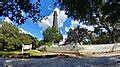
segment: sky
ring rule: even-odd
[[[51,27],[53,23],[53,12],[56,11],[57,11],[58,17],[57,16],[58,20],[58,25],[59,29],[62,34],[64,39],[67,37],[67,33],[71,27],[73,30],[76,26],[77,28],[77,25],[80,25],[81,27],[85,27],[87,26],[85,26],[81,24],[78,23],[80,22],[76,21],[72,20],[72,19],[67,17],[67,15],[65,15],[65,11],[60,11],[58,6],[54,6],[53,3],[54,5],[54,0],[41,0],[41,15],[45,16],[46,17],[42,19],[44,20],[42,20],[38,23],[32,23],[31,20],[27,20],[26,23],[19,26],[18,26],[20,30],[21,30],[26,33],[30,34],[35,37],[39,40],[43,39],[43,38],[42,34],[45,29],[50,26]],[[92,26],[91,26],[87,27],[87,28],[91,30],[94,30]]]
[[[73,29],[79,25],[80,26],[85,28],[89,28],[87,29],[92,31],[95,29],[91,26],[86,26],[81,24],[83,23],[79,23],[78,21],[71,20],[73,19],[67,17],[67,15],[65,15],[65,11],[61,10],[63,11],[60,11],[58,6],[54,6],[53,3],[54,5],[54,0],[41,0],[41,15],[46,17],[42,19],[44,20],[42,20],[38,23],[32,23],[30,19],[27,20],[26,23],[19,26],[17,27],[21,30],[22,30],[23,33],[27,33],[35,37],[39,40],[42,40],[43,38],[42,34],[44,30],[48,27],[52,27],[53,21],[53,12],[56,11],[57,11],[58,18],[57,16],[58,20],[58,26],[59,30],[62,34],[64,39],[67,38],[67,33],[71,27]],[[6,21],[10,21],[11,22],[9,19],[9,18],[6,17],[5,19]],[[36,2],[33,0],[32,0],[32,2]]]

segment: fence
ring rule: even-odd
[[[116,51],[120,50],[120,43],[115,43],[117,44],[104,44],[90,45],[86,45],[72,46],[67,45],[69,46],[63,46],[51,47],[47,48],[47,51],[52,52],[67,52],[74,51],[87,52],[103,52]]]

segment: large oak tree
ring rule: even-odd
[[[116,35],[117,31],[116,33],[116,24],[120,22],[118,21],[120,18],[120,2],[117,1],[119,0],[58,0],[58,2],[62,10],[66,10],[65,11],[68,16],[69,17],[73,18],[75,20],[80,20],[80,22],[83,22],[84,20],[84,24],[89,25],[93,25],[95,29],[95,33],[97,29],[98,31],[98,27],[100,30],[100,28],[104,28],[108,31],[110,39],[109,38],[109,43],[114,43],[116,38],[114,37],[118,37]]]

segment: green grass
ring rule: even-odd
[[[22,51],[0,51],[0,57],[12,57],[10,56],[15,57],[21,55],[22,55]],[[27,50],[23,52],[25,53],[23,54],[29,54],[31,56],[42,56],[40,55],[47,53],[45,52],[41,52],[37,50]]]
[[[32,56],[38,56],[44,53],[45,52],[41,52],[37,50],[30,50],[25,52],[28,53]]]

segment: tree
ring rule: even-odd
[[[90,36],[89,35],[87,29],[78,27],[73,30],[71,28],[68,32],[68,36],[66,41],[64,42],[67,43],[71,43],[72,42],[77,43],[81,44],[79,43],[82,42],[84,40],[85,36],[86,38]]]
[[[39,43],[39,42],[36,37],[30,36],[32,35],[26,34],[31,37],[32,41],[32,43],[31,43],[33,47],[33,49],[34,49],[40,46]]]
[[[93,35],[89,35],[91,36],[92,44],[109,44],[109,34],[106,32],[101,32],[100,34],[96,36],[95,34]]]
[[[67,15],[69,16],[67,17],[71,17],[76,20],[81,20],[81,22],[84,21],[84,24],[89,25],[94,25],[95,27],[95,25],[99,26],[94,28],[106,28],[104,29],[108,30],[109,35],[110,39],[110,42],[108,43],[113,43],[115,42],[115,38],[116,34],[113,33],[116,31],[116,22],[117,24],[120,16],[120,5],[118,1],[114,0],[110,0],[106,2],[104,1],[106,0],[58,0],[59,2],[59,4],[62,10],[65,10]]]
[[[0,28],[1,33],[0,31],[1,35],[0,33],[1,38],[0,36],[0,41],[2,48],[3,51],[5,49],[10,50],[18,50],[16,49],[20,48],[20,44],[19,43],[20,41],[18,39],[19,31],[16,26],[13,25],[6,22],[1,21],[3,22],[2,25],[1,30]]]
[[[26,34],[22,33],[20,33],[19,38],[20,41],[22,41],[22,44],[31,44],[32,42],[32,40],[30,36]]]
[[[6,39],[7,43],[4,48],[4,49],[11,50],[9,51],[14,50],[18,50],[21,46],[18,41],[18,39],[16,39],[13,37],[9,37]]]
[[[41,46],[45,44],[44,40],[40,40],[39,42],[39,46]]]
[[[62,40],[63,39],[62,35],[56,28],[52,27],[50,28],[49,26],[43,33],[43,38],[45,42],[50,42],[59,43],[61,39]]]
[[[7,44],[6,37],[4,34],[0,34],[0,50],[4,50],[5,45]]]
[[[7,37],[14,36],[14,38],[17,38],[16,35],[19,35],[19,29],[16,29],[18,28],[14,25],[10,24],[6,22],[3,22],[2,27],[2,33],[6,35]]]
[[[22,33],[20,33],[20,31],[16,26],[6,22],[3,22],[2,25],[2,27],[0,27],[0,50],[21,50],[22,44],[33,44],[33,48],[35,48],[39,46],[38,44],[38,40],[34,37],[28,34]]]
[[[67,43],[74,43],[72,42],[77,43],[81,44],[79,43],[82,42],[84,43],[82,44],[108,44],[109,42],[109,36],[108,32],[102,32],[102,30],[98,30],[100,29],[93,31],[88,31],[87,29],[78,27],[72,30],[71,28],[68,32],[68,36],[66,41],[64,42]]]
[[[31,1],[29,0],[1,0],[0,3],[0,16],[7,17],[18,24],[19,25],[24,24],[26,20],[26,19],[31,18],[33,22],[38,22],[36,21],[40,19],[40,0],[39,0],[35,3],[31,3]],[[23,14],[24,12],[24,16]]]

